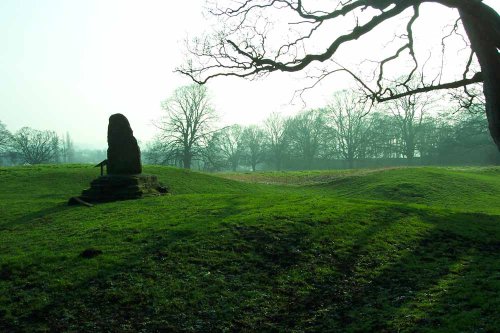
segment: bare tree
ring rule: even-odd
[[[221,151],[230,166],[232,171],[236,171],[241,159],[243,155],[243,147],[242,136],[243,130],[240,125],[232,125],[221,130],[219,139]]]
[[[334,73],[343,72],[352,76],[372,101],[381,102],[423,92],[464,87],[466,94],[473,99],[473,95],[466,86],[482,82],[490,133],[500,150],[500,56],[500,17],[496,11],[479,0],[340,0],[319,2],[299,0],[241,0],[243,1],[215,2],[208,12],[218,20],[220,29],[203,38],[197,38],[187,47],[191,58],[178,71],[201,83],[218,76],[256,77],[277,71],[290,72],[302,71],[320,63],[324,65],[316,77],[320,80]],[[459,69],[454,78],[443,83],[443,75],[418,75],[424,68],[426,55],[415,49],[414,36],[414,26],[420,16],[421,4],[430,3],[455,9],[459,13],[450,33],[443,36],[443,46],[449,35],[459,34],[464,31],[470,52],[469,60],[464,60],[463,69]],[[407,17],[405,31],[394,38],[400,43],[394,52],[378,60],[372,81],[353,70],[340,65],[334,57],[341,47],[368,35],[374,40],[383,40],[381,35],[374,35],[378,27],[389,21],[394,21],[401,17]],[[406,74],[396,82],[386,78],[388,66],[406,58],[410,62]],[[333,37],[326,46],[317,42],[320,35],[331,34],[332,26],[341,26],[343,19],[353,17],[350,29]],[[279,17],[285,22],[287,38],[283,38],[283,31],[272,24]],[[420,84],[413,88],[408,84],[416,78]],[[480,71],[474,71],[475,60],[479,65]]]
[[[271,158],[274,162],[277,170],[281,170],[282,166],[283,158],[287,148],[288,143],[287,132],[287,123],[285,119],[278,113],[273,113],[264,121],[264,130],[266,135],[266,139],[269,153]]]
[[[407,158],[410,164],[414,157],[417,144],[417,139],[422,127],[422,123],[429,107],[433,104],[427,94],[419,94],[417,95],[409,95],[390,102],[388,108],[394,116],[395,122],[398,129],[402,145],[401,150],[402,154]]]
[[[366,147],[369,136],[370,126],[370,118],[367,117],[368,109],[365,104],[359,102],[359,97],[348,91],[340,91],[334,94],[332,101],[328,107],[329,117],[329,124],[334,136],[336,146],[342,156],[348,163],[349,168],[353,168],[355,159],[360,158]]]
[[[65,137],[62,138],[61,143],[60,153],[63,160],[63,163],[69,163],[73,162],[75,151],[73,142],[68,132],[67,131]]]
[[[12,149],[19,154],[25,163],[36,164],[54,162],[57,160],[59,152],[59,138],[55,132],[51,131],[42,131],[26,127],[24,127],[14,134],[12,138]]]
[[[378,112],[371,112],[369,121],[371,125],[368,138],[369,143],[367,145],[367,155],[373,158],[377,158],[388,159],[398,157],[400,152],[398,148],[398,135],[399,137],[397,126],[394,117],[386,112],[376,111]]]
[[[6,162],[7,156],[12,153],[8,151],[10,147],[12,135],[11,134],[7,129],[5,125],[0,121],[0,165],[1,165]]]
[[[142,156],[146,163],[156,165],[169,165],[178,166],[182,167],[182,157],[180,153],[179,146],[170,142],[165,142],[159,138],[155,138],[155,139],[147,144],[143,152]]]
[[[265,132],[257,126],[253,125],[244,128],[242,135],[242,141],[245,149],[245,153],[247,160],[251,165],[252,171],[256,172],[256,166],[264,160],[265,152],[265,146],[264,148],[265,140]]]
[[[162,130],[161,138],[164,143],[168,144],[171,150],[175,148],[180,153],[184,168],[190,169],[193,158],[198,152],[205,138],[212,130],[213,123],[216,119],[216,115],[215,111],[211,105],[210,100],[206,86],[196,84],[188,85],[176,89],[170,98],[161,103],[162,109],[166,112],[166,116],[161,120],[157,126]]]
[[[288,123],[288,130],[290,142],[293,151],[303,159],[304,165],[307,169],[310,169],[313,161],[317,157],[321,147],[325,143],[326,127],[325,110],[318,109],[316,110],[310,110],[302,112],[291,118]]]
[[[209,135],[207,140],[200,152],[201,158],[203,165],[203,169],[206,171],[220,171],[224,169],[227,165],[227,161],[222,151],[221,146],[222,135],[221,131],[215,131]]]
[[[8,149],[11,139],[11,134],[7,129],[5,125],[0,121],[0,154],[3,153],[5,153]]]

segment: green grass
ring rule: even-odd
[[[341,197],[415,204],[459,210],[500,214],[499,192],[500,186],[500,168],[496,167],[439,168],[421,167],[419,168],[394,168],[363,170],[339,170],[317,171],[238,173],[220,174],[221,177],[244,182],[314,188]]]
[[[209,175],[164,167],[146,167],[145,172],[157,174],[162,182],[168,185],[171,195],[96,205],[91,208],[64,204],[70,196],[78,195],[96,175],[96,169],[84,166],[41,166],[0,169],[0,331],[143,332],[280,331],[286,332],[321,331],[454,332],[495,331],[500,325],[500,185],[500,168],[404,168],[398,169]],[[91,247],[103,253],[91,259],[82,258],[79,253]]]

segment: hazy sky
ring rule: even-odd
[[[204,31],[204,19],[201,13],[204,0],[167,1],[159,0],[0,0],[0,119],[13,132],[24,126],[54,130],[61,134],[69,132],[78,145],[105,148],[108,115],[119,112],[125,114],[130,120],[136,137],[143,142],[149,141],[156,130],[150,123],[161,116],[160,101],[168,97],[177,86],[191,83],[188,79],[172,72],[182,61],[182,41],[187,35],[194,36]],[[299,111],[303,105],[289,105],[293,90],[300,87],[300,82],[284,74],[275,74],[263,80],[251,82],[239,79],[220,79],[209,83],[214,105],[221,115],[221,123],[258,123],[274,110],[289,113]],[[325,104],[333,90],[342,88],[345,82],[338,80],[307,95],[308,108]],[[444,17],[452,17],[452,11],[436,7],[428,11],[427,22],[442,21]],[[500,0],[484,1],[499,11]]]

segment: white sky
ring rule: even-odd
[[[119,112],[127,116],[138,140],[146,143],[157,131],[150,123],[161,116],[160,101],[168,97],[176,87],[191,83],[188,79],[173,72],[175,67],[182,63],[183,40],[187,35],[194,36],[203,31],[206,24],[202,15],[203,0],[168,1],[160,0],[0,0],[0,119],[13,132],[24,126],[54,130],[61,134],[68,131],[79,147],[106,148],[107,119],[111,114]],[[242,124],[259,123],[275,110],[289,115],[301,109],[300,103],[289,105],[294,90],[304,85],[297,76],[278,73],[259,81],[249,81],[233,78],[222,78],[208,83],[214,106],[221,115],[221,124],[238,123]],[[326,104],[331,93],[347,84],[343,78],[338,78],[306,95],[307,107],[316,107]],[[422,11],[423,27],[431,29],[433,23],[454,17],[450,10],[427,4]],[[499,0],[484,0],[499,12]]]

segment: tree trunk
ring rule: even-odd
[[[412,164],[414,156],[415,148],[414,140],[409,138],[410,139],[406,140],[405,154],[409,165],[413,165]]]
[[[190,152],[185,152],[183,158],[183,168],[186,169],[190,169],[191,167],[191,161],[192,161]]]
[[[354,159],[353,157],[349,157],[348,160],[348,167],[349,169],[353,169],[354,167]]]
[[[459,12],[466,31],[471,43],[472,50],[475,52],[480,64],[484,81],[483,88],[486,101],[486,112],[488,120],[490,133],[499,150],[500,150],[500,56],[497,49],[500,48],[500,16],[493,9],[482,3],[477,3],[472,10],[470,7],[463,8],[459,7]]]
[[[312,168],[313,155],[312,157],[311,155],[313,154],[304,154],[306,155],[305,162],[306,170],[311,170]]]

